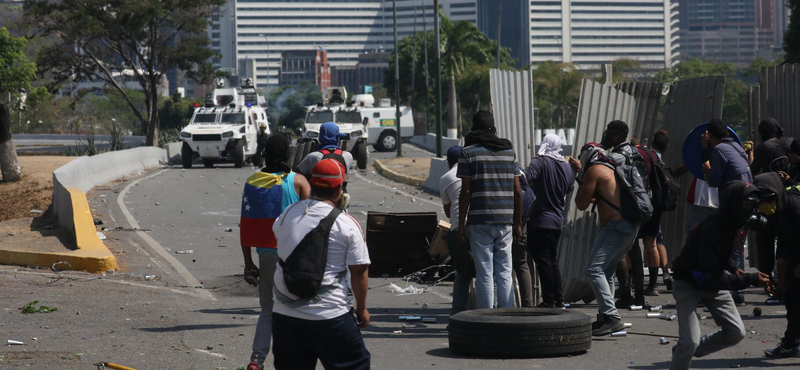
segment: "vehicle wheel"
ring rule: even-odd
[[[488,309],[465,311],[450,317],[448,329],[450,349],[454,352],[467,355],[486,357],[547,357],[562,356],[583,353],[590,349],[592,337],[591,330],[591,318],[583,313],[558,309],[516,308],[506,308],[504,309]]]
[[[235,168],[242,168],[244,165],[244,158],[245,160],[244,151],[244,140],[239,140],[236,144],[235,148],[234,149],[234,164]]]
[[[361,140],[356,143],[353,150],[357,165],[358,169],[365,170],[368,164],[368,150],[366,144],[364,140]]]
[[[385,130],[380,135],[376,144],[376,149],[382,152],[388,152],[396,150],[397,141],[396,138],[396,132],[393,130]]]
[[[212,168],[214,165],[214,161],[210,159],[205,159],[204,157],[203,161],[204,167],[207,168]]]
[[[181,155],[182,162],[183,168],[190,168],[192,167],[193,157],[193,152],[189,144],[184,142],[182,146]]]

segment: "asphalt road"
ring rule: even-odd
[[[0,269],[0,290],[5,298],[0,300],[0,340],[23,340],[26,345],[0,348],[0,358],[8,368],[89,369],[94,362],[109,361],[139,369],[236,369],[247,364],[259,307],[256,290],[240,281],[243,267],[237,227],[244,180],[256,170],[225,165],[210,169],[199,167],[186,170],[176,167],[155,170],[93,190],[89,196],[94,215],[105,222],[107,242],[122,264],[121,273],[102,277],[78,273],[57,276],[46,271],[14,268]],[[420,294],[406,295],[389,292],[388,284],[406,285],[397,278],[371,278],[368,304],[373,324],[362,332],[372,356],[372,369],[646,369],[667,369],[672,345],[659,345],[659,337],[635,336],[595,339],[588,354],[551,359],[475,359],[450,354],[446,328],[452,283],[443,283]],[[800,359],[766,360],[761,352],[775,345],[785,327],[785,308],[778,306],[763,306],[764,317],[744,319],[749,334],[737,347],[693,362],[697,368],[800,368]],[[445,219],[436,196],[382,178],[370,169],[363,174],[352,173],[349,191],[353,198],[350,213],[364,225],[367,211],[404,212],[437,212],[440,219]],[[624,312],[622,316],[636,331],[676,336],[678,323],[646,318],[644,312]],[[35,299],[60,310],[49,314],[21,315],[17,308]],[[408,314],[437,318],[436,324],[403,325],[397,316]],[[746,291],[749,303],[765,299],[756,289]],[[673,297],[666,293],[649,299],[652,304],[664,304]],[[596,305],[574,306],[570,308],[594,316]],[[716,330],[712,319],[702,321],[704,333]],[[406,155],[430,156],[407,146]],[[740,309],[742,315],[752,311],[754,303]],[[394,154],[371,153],[373,159]],[[192,254],[175,253],[192,249]]]

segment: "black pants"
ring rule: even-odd
[[[642,251],[639,244],[640,239],[636,239],[629,252],[627,253],[632,266],[628,266],[631,271],[630,276],[633,282],[634,294],[636,296],[643,295],[644,285],[644,272]]]
[[[512,268],[516,275],[521,297],[521,307],[533,307],[534,305],[532,277],[528,263],[528,255],[525,242],[520,243],[512,243]]]
[[[771,276],[775,266],[775,236],[770,230],[759,230],[756,235],[756,240],[758,251],[758,270],[761,272]]]
[[[370,370],[371,355],[366,348],[360,331],[357,326],[355,317],[349,313],[333,319],[314,321],[299,319],[272,312],[273,328],[273,344],[274,366],[276,370],[311,370],[315,369],[318,358],[326,370]]]
[[[783,340],[784,345],[789,346],[797,346],[800,342],[800,280],[794,275],[794,270],[798,264],[796,263],[786,263],[785,278],[786,282],[784,294],[785,304],[787,311],[787,328]],[[782,280],[781,284],[785,284]]]
[[[528,230],[528,249],[537,268],[542,290],[542,300],[546,303],[558,303],[563,301],[562,280],[558,260],[558,244],[562,230],[532,228]]]

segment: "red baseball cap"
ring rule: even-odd
[[[343,184],[346,172],[344,167],[338,160],[328,158],[330,159],[324,159],[317,163],[312,169],[311,184],[314,187],[328,189],[333,189]]]

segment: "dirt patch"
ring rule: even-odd
[[[39,214],[32,214],[30,210],[46,210],[51,203],[52,191],[52,172],[56,169],[76,158],[63,156],[20,156],[19,160],[23,168],[23,177],[20,181],[11,183],[0,181],[0,222],[30,216],[36,216]]]
[[[402,157],[400,158],[381,160],[381,161],[387,168],[406,176],[422,179],[428,179],[430,168],[430,158],[416,158]]]

